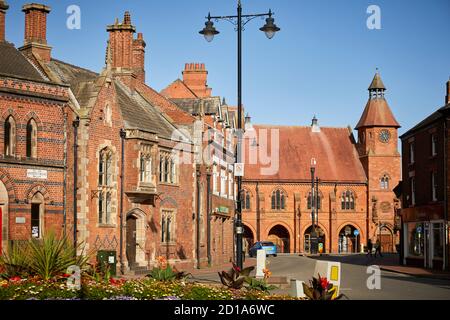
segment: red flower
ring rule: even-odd
[[[67,278],[71,276],[70,274],[65,273],[61,275],[63,276],[61,277]]]
[[[237,265],[233,264],[233,269],[237,272],[239,272],[237,273],[241,272],[241,270]]]
[[[20,276],[16,276],[9,279],[11,282],[17,282],[22,280]]]
[[[322,288],[322,289],[326,290],[328,287],[330,283],[329,282],[327,279],[328,278],[320,278],[320,284]]]

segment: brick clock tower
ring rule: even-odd
[[[401,157],[398,151],[398,129],[400,125],[396,120],[385,98],[386,89],[377,70],[369,89],[369,99],[362,115],[356,127],[358,134],[358,142],[357,146],[360,159],[366,173],[368,181],[368,219],[367,224],[368,236],[373,242],[380,239],[383,252],[394,252],[397,239],[394,229],[396,198],[393,190],[399,182],[401,173]]]

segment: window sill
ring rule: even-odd
[[[159,182],[159,185],[166,186],[174,187],[178,187],[181,186],[177,183],[160,182]]]
[[[175,247],[176,246],[176,242],[172,242],[174,241],[170,242],[160,242],[160,245],[163,246],[167,247],[167,246],[171,247]]]
[[[104,223],[96,225],[100,228],[116,228],[116,225],[114,224],[102,224]]]

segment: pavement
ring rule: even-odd
[[[417,268],[401,268],[398,264],[398,254],[384,254],[383,257],[370,258],[363,254],[355,254],[353,255],[327,255],[315,256],[281,255],[267,259],[267,266],[272,272],[272,277],[285,278],[289,284],[290,279],[296,279],[309,283],[312,277],[317,260],[336,261],[341,262],[341,287],[340,292],[344,294],[348,300],[422,300],[427,299],[450,300],[450,279],[442,276],[439,271],[421,270]],[[221,268],[192,270],[193,281],[221,283],[216,271],[227,270],[232,266],[228,264]],[[370,274],[367,266],[379,266],[381,270],[381,287],[377,289],[369,289],[367,284]],[[281,294],[289,294],[290,288],[285,285],[280,285],[272,293]],[[256,259],[246,258],[246,265],[256,264]]]

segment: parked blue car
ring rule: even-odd
[[[273,255],[275,258],[277,255],[277,247],[273,242],[267,241],[259,241],[254,244],[249,250],[249,256],[252,257],[256,257],[257,255],[257,250],[259,250],[264,249],[266,252],[266,256]]]

